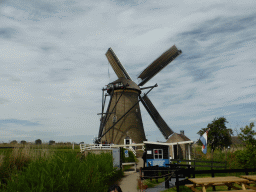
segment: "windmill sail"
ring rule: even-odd
[[[182,53],[180,49],[179,51],[175,45],[172,46],[172,47],[165,52],[151,64],[137,77],[142,79],[142,81],[137,85],[142,86],[147,82],[159,72],[171,62],[179,55]]]
[[[148,112],[159,129],[165,138],[166,139],[168,139],[169,135],[172,135],[170,134],[174,133],[166,123],[160,115],[150,100],[145,94],[141,99],[142,103]]]
[[[121,77],[131,80],[131,78],[123,66],[114,52],[111,48],[109,48],[105,55],[106,55],[107,58],[113,69],[118,77],[119,78]]]

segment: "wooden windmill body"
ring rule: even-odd
[[[160,115],[150,100],[147,95],[156,85],[148,87],[141,87],[166,66],[182,52],[174,45],[164,53],[144,70],[138,77],[142,80],[138,85],[133,81],[111,48],[109,48],[106,54],[107,58],[118,77],[116,81],[109,83],[106,88],[103,88],[101,121],[99,131],[97,142],[105,142],[117,144],[124,144],[124,139],[130,139],[136,143],[141,143],[146,140],[146,138],[141,115],[139,103],[141,101],[144,106],[155,123],[165,138],[167,139],[173,132]],[[106,111],[104,113],[104,109],[107,95],[110,97]],[[151,89],[147,93],[141,96],[142,90]],[[108,92],[104,95],[104,91]]]

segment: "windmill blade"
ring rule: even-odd
[[[131,78],[123,66],[114,52],[111,48],[109,48],[105,55],[106,55],[107,58],[113,69],[118,77],[118,78],[122,77],[127,79],[132,80]]]
[[[142,79],[142,81],[137,85],[142,86],[147,82],[159,72],[171,62],[178,56],[182,53],[182,51],[177,49],[177,48],[174,44],[172,47],[165,52],[151,64],[137,77]]]
[[[170,129],[170,128],[163,119],[158,112],[150,100],[145,94],[144,96],[140,98],[142,103],[146,109],[157,126],[165,138],[166,139],[173,133],[174,133],[172,129]]]

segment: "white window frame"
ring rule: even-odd
[[[163,159],[163,149],[153,149],[153,158],[156,159]],[[155,150],[161,151],[160,150],[162,151],[161,156],[162,154],[162,158],[159,158],[159,151],[158,154],[155,154]],[[158,158],[156,158],[157,155]]]

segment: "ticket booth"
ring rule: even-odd
[[[147,163],[147,165],[148,167],[150,163],[151,166],[155,166],[157,165],[160,167],[167,167],[166,164],[169,164],[169,145],[164,143],[152,142],[144,141],[143,143],[145,144]]]

